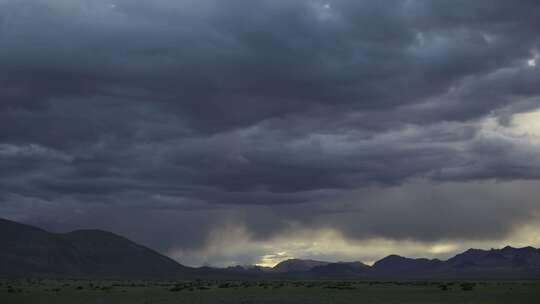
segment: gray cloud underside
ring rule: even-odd
[[[457,198],[448,192],[440,197],[417,199],[417,180],[426,180],[433,188],[438,183],[486,183],[497,189],[491,180],[511,182],[540,178],[540,161],[536,146],[523,138],[499,136],[483,131],[481,121],[489,116],[505,127],[512,123],[512,115],[540,107],[539,70],[526,64],[540,50],[540,6],[538,1],[285,1],[197,0],[118,1],[0,0],[0,206],[7,215],[53,226],[52,222],[86,226],[98,225],[127,232],[145,218],[154,228],[131,234],[163,249],[174,244],[187,247],[203,246],[208,232],[232,218],[247,225],[255,238],[267,238],[298,224],[307,227],[332,227],[352,238],[378,236],[400,239],[488,238],[505,235],[518,223],[528,220],[535,207],[524,198],[512,214],[505,202],[491,204],[482,187],[464,191],[469,195]],[[402,186],[408,189],[404,200],[397,196],[386,199],[400,204],[388,204],[358,193],[374,187],[382,192]],[[445,229],[427,229],[440,224],[439,211],[449,215],[449,221],[460,219],[464,204],[471,207],[471,218],[464,217],[462,228],[448,224]],[[183,231],[153,241],[152,234],[167,231]],[[368,207],[366,222],[359,222],[355,216]],[[476,222],[472,220],[489,208],[491,216]],[[421,208],[420,216],[407,215],[407,211]],[[278,214],[261,219],[260,214]],[[340,204],[345,196],[350,203]]]

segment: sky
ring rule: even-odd
[[[466,248],[540,245],[540,1],[349,0],[0,0],[0,216],[57,232],[94,228],[116,232],[191,266],[253,264],[270,266],[290,257],[336,261],[361,261],[369,263],[393,253],[407,256],[446,258]]]

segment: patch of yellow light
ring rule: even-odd
[[[536,63],[536,58],[534,58],[527,61],[528,66],[532,67],[536,67],[537,61]]]
[[[259,266],[266,267],[273,267],[279,263],[285,260],[295,258],[291,256],[290,256],[285,252],[279,252],[275,254],[262,255],[264,256],[260,257],[259,262],[255,265]]]
[[[540,247],[540,224],[535,223],[531,223],[522,226],[517,229],[516,230],[511,237],[506,240],[501,241],[498,245],[500,247],[508,245],[516,247],[523,247],[527,246]]]
[[[540,139],[540,109],[525,113],[518,114],[514,116],[513,124],[513,128],[524,135],[536,137],[536,139]]]
[[[513,115],[510,125],[502,125],[493,117],[485,119],[482,124],[482,131],[506,137],[513,138],[517,140],[526,141],[530,143],[540,144],[540,108],[528,112],[520,113]]]
[[[455,244],[451,244],[447,243],[449,244],[437,244],[432,246],[428,251],[433,254],[443,254],[453,252],[455,252],[458,248],[459,247]]]
[[[376,260],[370,260],[368,261],[363,261],[364,264],[369,266],[373,266],[376,262]]]

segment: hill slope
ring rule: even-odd
[[[127,239],[109,232],[94,230],[84,230],[63,234],[52,233],[34,227],[0,219],[0,276],[39,276],[121,278],[160,278],[177,277],[192,270],[187,267],[183,266],[171,259],[143,246],[137,244]]]
[[[272,268],[271,271],[275,273],[288,273],[305,272],[310,270],[315,267],[319,266],[323,266],[329,264],[328,262],[310,260],[294,259],[290,259],[281,262]]]
[[[436,259],[432,260],[426,259],[414,259],[403,257],[396,255],[390,255],[378,261],[373,265],[372,270],[373,272],[382,276],[393,275],[405,275],[422,273],[427,272],[432,272],[437,270],[445,263],[441,261]]]
[[[314,267],[309,270],[309,274],[313,276],[349,276],[353,275],[360,276],[368,276],[370,273],[370,267],[360,262],[339,262],[335,263],[331,263],[324,265]]]

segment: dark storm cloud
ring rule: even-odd
[[[189,246],[201,246],[207,233],[219,225],[223,211],[247,224],[256,238],[266,238],[287,228],[290,222],[311,223],[298,212],[286,220],[253,221],[256,213],[244,213],[242,208],[296,208],[288,205],[331,201],[340,196],[375,185],[396,187],[419,178],[441,182],[539,179],[540,164],[535,145],[521,138],[498,136],[482,130],[482,120],[491,115],[506,127],[511,124],[513,114],[539,108],[538,68],[526,65],[540,50],[540,7],[537,1],[240,1],[183,0],[129,1],[0,0],[0,204],[9,216],[33,221],[62,222],[71,228],[75,220],[127,232],[145,212],[156,212],[155,230],[174,230],[177,220],[182,237],[166,237],[152,244],[165,249],[172,242]],[[435,235],[423,236],[420,229],[400,229],[401,235],[347,221],[316,222],[338,228],[352,236],[381,235],[387,237],[433,240]],[[515,218],[496,230],[481,230],[480,236],[507,234],[531,206],[524,204]],[[50,212],[40,215],[39,208],[16,209],[12,203],[25,200],[50,206]],[[396,214],[390,206],[385,224],[416,220]],[[118,220],[104,219],[107,208],[131,224],[114,228]],[[467,236],[464,230],[437,231],[438,238]],[[187,232],[191,224],[202,223],[200,233]],[[149,240],[150,231],[132,236]],[[187,220],[193,212],[199,214],[196,221]],[[449,209],[460,204],[449,200]],[[314,207],[312,213],[326,213]]]
[[[510,65],[527,57],[539,41],[533,29],[537,22],[535,4],[523,5],[513,14],[506,3],[480,6],[473,9],[480,16],[471,19],[469,6],[452,4],[453,10],[432,8],[426,3],[395,1],[384,5],[368,2],[335,1],[327,9],[321,1],[262,1],[254,3],[242,1],[160,2],[147,4],[137,1],[116,1],[113,9],[108,1],[49,2],[45,1],[7,1],[3,10],[3,60],[8,104],[19,106],[37,106],[51,98],[78,95],[124,95],[133,100],[151,101],[175,110],[198,131],[222,131],[228,128],[249,125],[268,118],[323,108],[325,112],[330,111],[372,110],[389,110],[401,105],[416,104],[429,97],[441,95],[462,78],[482,75]],[[492,106],[485,106],[478,116],[492,110]]]

